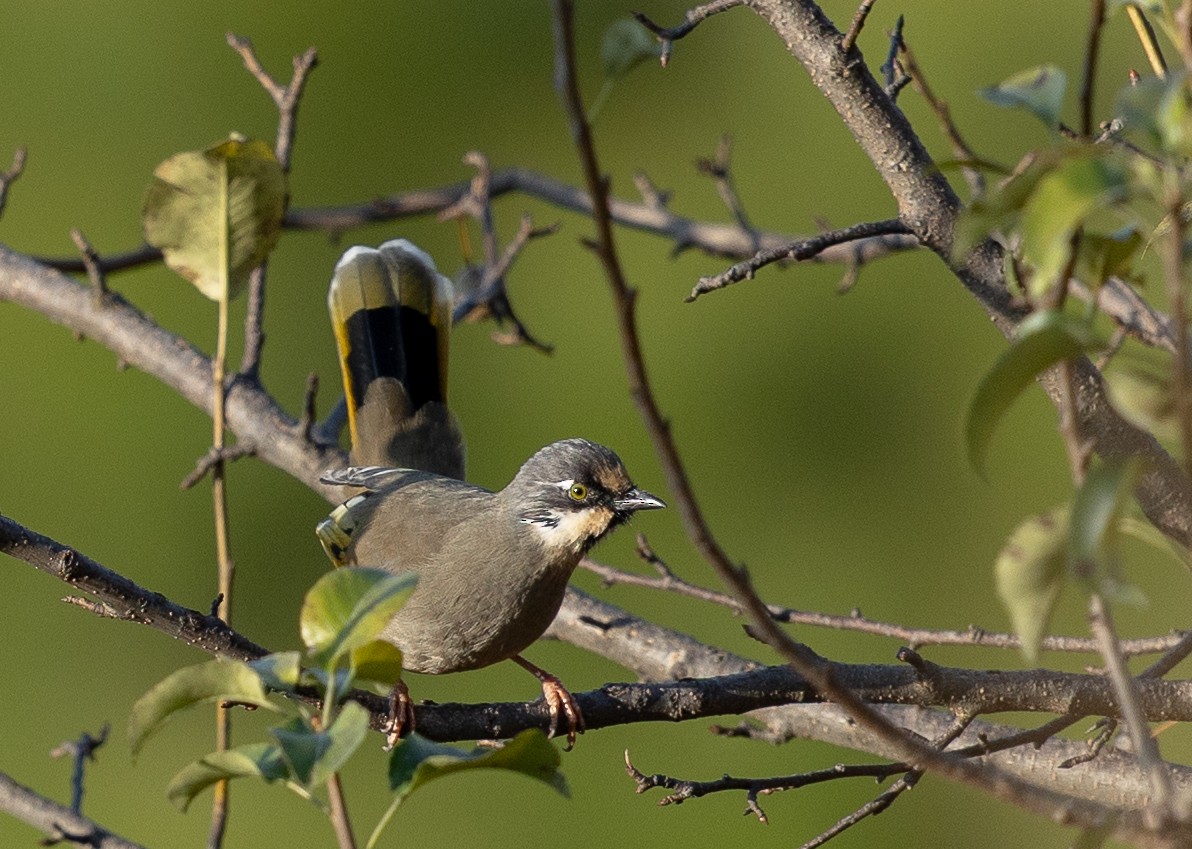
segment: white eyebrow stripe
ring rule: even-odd
[[[566,479],[561,481],[555,482],[539,481],[539,483],[544,486],[553,486],[558,488],[563,491],[568,491],[575,482],[575,479]]]

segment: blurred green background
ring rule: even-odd
[[[991,563],[1006,534],[1027,513],[1048,508],[1070,492],[1051,406],[1033,389],[999,430],[985,483],[967,468],[958,434],[974,385],[1004,344],[975,303],[932,255],[904,255],[866,268],[851,293],[836,294],[841,268],[767,269],[754,280],[688,305],[681,301],[697,278],[727,265],[642,234],[620,233],[624,264],[637,288],[647,364],[712,526],[772,602],[932,627],[1008,627],[992,591]],[[299,11],[250,0],[8,4],[0,40],[0,161],[24,143],[30,160],[0,223],[0,241],[31,254],[71,255],[70,227],[80,227],[102,254],[139,245],[141,198],[155,164],[177,151],[205,147],[233,130],[272,140],[276,111],[223,40],[226,30],[249,36],[274,76],[288,79],[291,57],[314,44],[321,57],[302,104],[291,186],[294,206],[341,204],[472,176],[459,159],[470,149],[577,184],[580,174],[554,90],[547,3],[310,2]],[[118,370],[113,354],[11,304],[0,304],[0,512],[82,550],[137,582],[201,610],[216,594],[208,486],[181,493],[177,486],[209,444],[210,421],[143,373]],[[600,154],[618,195],[632,198],[635,169],[671,191],[676,212],[724,221],[714,188],[692,165],[731,133],[737,186],[756,226],[796,234],[895,214],[886,189],[776,36],[743,8],[711,20],[678,46],[670,68],[641,67],[615,89],[597,127]],[[864,757],[801,741],[779,748],[712,737],[703,722],[599,730],[563,758],[572,800],[519,777],[471,775],[427,788],[401,809],[385,844],[505,846],[544,839],[611,845],[661,834],[677,844],[787,846],[809,838],[879,792],[870,782],[836,783],[764,799],[771,827],[740,818],[744,797],[728,793],[663,810],[633,792],[620,761],[627,747],[640,768],[694,778],[787,773]],[[115,734],[89,771],[84,813],[148,846],[199,846],[207,833],[207,796],[182,816],[163,797],[167,778],[211,747],[211,714],[199,711],[171,724],[132,765],[122,734],[131,701],[174,668],[205,658],[149,629],[102,620],[59,602],[65,586],[7,558],[0,630],[5,661],[0,768],[46,795],[68,799],[69,765],[46,756],[57,743],[111,721]],[[509,238],[524,211],[562,231],[529,247],[509,277],[511,298],[532,331],[557,347],[553,356],[493,344],[488,326],[461,326],[454,336],[451,397],[469,440],[471,480],[497,488],[543,443],[580,434],[616,447],[642,487],[670,497],[627,392],[606,286],[592,255],[577,245],[591,223],[522,196],[497,201],[498,230]],[[901,12],[918,59],[978,151],[1007,163],[1046,138],[1031,120],[981,102],[974,92],[1027,66],[1054,61],[1078,80],[1087,2],[981,4],[977,21],[943,0],[878,5],[860,42],[872,67],[885,59],[885,33]],[[232,543],[239,568],[236,627],[269,648],[296,647],[299,600],[327,565],[311,531],[327,505],[278,471],[248,459],[231,469]],[[309,371],[322,377],[321,412],[336,400],[337,375],[323,297],[341,249],[404,235],[431,252],[449,274],[461,263],[456,227],[425,218],[355,231],[338,244],[320,233],[285,234],[271,264],[263,381],[290,410],[298,408]],[[1060,829],[929,778],[886,814],[837,840],[842,846],[1063,845]],[[239,784],[227,846],[334,845],[330,827],[312,807],[278,788]],[[630,588],[605,588],[583,572],[575,583],[636,612],[735,651],[771,660],[726,611]],[[110,284],[168,328],[211,350],[215,308],[161,266],[115,275]],[[1123,612],[1123,630],[1139,635],[1187,625],[1188,580],[1168,564],[1135,552],[1134,578],[1152,598],[1147,610]],[[576,20],[586,94],[599,90],[599,40],[606,25],[637,7],[661,22],[678,22],[686,7],[670,0],[635,3],[580,2]],[[513,666],[414,682],[415,697],[445,700],[531,699],[537,686]],[[635,524],[681,575],[700,584],[716,580],[687,544],[674,511],[644,515]],[[353,816],[364,835],[386,805],[379,744],[360,755],[344,777]],[[626,678],[626,671],[565,645],[541,644],[528,653],[579,690]],[[1141,55],[1124,19],[1113,19],[1103,53],[1099,116]],[[892,663],[896,642],[799,629],[816,650],[842,660]],[[1023,661],[1010,653],[927,650],[938,663],[1018,667]],[[900,101],[938,157],[949,156],[921,100],[908,89]],[[631,533],[617,534],[596,552],[604,560],[637,570]],[[1060,630],[1083,632],[1082,603],[1071,593],[1060,610]],[[0,845],[29,845],[33,830],[0,817]],[[268,718],[238,716],[237,740],[259,739]],[[1169,755],[1188,757],[1184,730],[1164,736]],[[844,27],[855,4],[830,1],[825,10]],[[1044,660],[1077,669],[1082,658]]]

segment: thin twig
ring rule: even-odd
[[[108,294],[108,290],[104,273],[97,253],[80,229],[74,227],[70,233],[71,237],[79,251],[90,282],[95,292],[96,302],[101,303]]]
[[[70,756],[73,762],[71,786],[71,812],[81,815],[85,784],[84,777],[86,761],[94,761],[96,751],[106,742],[111,726],[105,722],[98,736],[92,736],[89,732],[85,732],[76,740],[65,741],[50,752],[50,756],[54,758]]]
[[[14,152],[9,169],[0,174],[0,215],[3,214],[7,200],[8,189],[22,175],[26,160],[26,147],[18,146]]]
[[[674,42],[683,38],[705,20],[711,16],[745,4],[745,0],[711,0],[713,1],[696,7],[686,13],[684,22],[674,27],[666,28],[655,23],[642,12],[633,12],[634,17],[657,37],[662,45],[660,60],[661,66],[665,68],[668,64]]]
[[[946,101],[937,96],[931,87],[910,46],[903,40],[900,45],[901,64],[916,90],[928,105],[950,146],[953,157],[962,163],[977,163],[980,159],[964,139],[952,118],[949,106]],[[985,180],[981,169],[965,164],[962,171],[974,197],[983,195],[985,187]]]
[[[1166,78],[1167,74],[1167,66],[1153,28],[1141,9],[1133,4],[1126,4],[1126,10],[1149,62],[1153,73],[1161,79]]]
[[[680,779],[661,774],[646,775],[634,766],[626,749],[624,759],[626,771],[634,782],[636,794],[641,794],[658,787],[672,791],[656,803],[661,807],[680,804],[689,799],[698,798],[713,793],[738,790],[748,791],[751,803],[745,813],[754,813],[762,824],[768,823],[766,815],[756,804],[756,795],[799,788],[835,780],[861,777],[883,779],[907,770],[905,764],[838,764],[829,768],[790,775],[758,778],[741,778],[725,775],[718,779],[706,781]]]
[[[179,489],[184,490],[190,489],[198,483],[220,463],[232,462],[256,454],[254,449],[250,443],[239,443],[232,446],[226,446],[222,448],[210,447],[206,453],[196,461],[195,468],[180,482]]]
[[[278,122],[274,153],[284,173],[289,173],[291,166],[291,154],[296,135],[298,109],[309,74],[317,65],[317,53],[313,47],[293,59],[293,74],[288,85],[282,86],[265,70],[256,55],[250,40],[229,32],[226,37],[228,43],[241,57],[246,68],[270,96],[278,111]],[[249,278],[247,306],[245,324],[245,347],[239,371],[248,379],[258,379],[264,339],[265,284],[267,273],[267,260],[252,271]]]
[[[760,250],[747,260],[737,263],[718,275],[702,277],[687,298],[687,302],[692,302],[702,295],[747,279],[752,279],[756,272],[767,265],[784,260],[801,261],[814,257],[829,247],[878,236],[911,234],[911,229],[897,218],[874,222],[866,222],[835,230],[777,247]]]
[[[1093,109],[1096,70],[1102,31],[1105,19],[1105,0],[1091,0],[1091,15],[1090,28],[1086,46],[1080,95],[1081,132],[1084,138],[1088,139],[1092,137],[1094,128]]]
[[[1187,325],[1188,313],[1184,272],[1184,242],[1187,230],[1187,223],[1184,217],[1184,195],[1179,185],[1182,177],[1169,172],[1166,205],[1168,212],[1166,219],[1170,224],[1163,240],[1163,261],[1164,275],[1170,306],[1175,345],[1172,360],[1172,389],[1175,414],[1181,437],[1182,465],[1185,471],[1192,474],[1192,364],[1189,360],[1189,335]]]
[[[991,631],[972,625],[964,629],[949,630],[917,628],[866,618],[857,609],[845,615],[799,610],[770,603],[767,608],[776,622],[855,632],[899,640],[915,648],[944,645],[981,647],[1014,650],[1021,649],[1021,641],[1016,635]],[[726,607],[738,614],[742,612],[741,604],[731,595],[687,582],[648,549],[650,556],[643,558],[660,570],[657,576],[643,575],[624,571],[588,558],[581,560],[580,566],[597,575],[606,586],[627,585],[668,592]],[[1180,632],[1167,635],[1123,640],[1120,648],[1125,657],[1161,653],[1192,643],[1192,632]],[[1041,646],[1046,651],[1093,654],[1100,652],[1096,640],[1084,637],[1050,635],[1043,638]]]
[[[481,227],[484,258],[480,268],[469,265],[457,279],[456,301],[453,311],[453,321],[476,321],[491,318],[501,327],[507,322],[513,325],[513,334],[494,334],[494,340],[502,344],[526,344],[548,354],[553,351],[553,346],[540,341],[519,318],[508,297],[505,276],[514,261],[529,240],[556,232],[558,225],[536,229],[529,215],[523,216],[517,233],[505,250],[500,250],[495,230],[490,194],[491,168],[487,157],[479,151],[472,151],[464,156],[464,162],[477,169],[468,192],[438,215],[441,220],[461,220],[461,235],[467,236],[462,221],[466,216],[477,220]]]
[[[1132,677],[1118,648],[1118,640],[1111,612],[1099,592],[1094,592],[1090,598],[1089,616],[1091,629],[1101,645],[1107,673],[1118,697],[1123,720],[1129,732],[1139,764],[1148,776],[1153,796],[1146,812],[1155,828],[1160,828],[1173,820],[1173,787],[1170,773],[1160,754],[1141,707],[1138,681]]]
[[[734,184],[731,168],[731,137],[726,134],[721,137],[714,158],[701,158],[696,161],[699,172],[713,179],[720,197],[732,217],[743,231],[749,235],[753,242],[755,252],[759,249],[759,234],[749,221]]]
[[[226,472],[223,454],[226,447],[226,420],[225,405],[227,390],[224,379],[227,347],[229,301],[231,296],[225,291],[218,301],[218,321],[216,351],[212,359],[213,407],[212,419],[213,429],[211,452],[215,455],[210,467],[212,483],[213,515],[215,534],[219,602],[217,608],[217,616],[228,625],[232,626],[232,600],[235,572],[230,543]],[[225,778],[215,782],[207,849],[220,849],[226,830],[230,809],[230,780]],[[231,747],[231,711],[223,705],[216,705],[216,752],[226,752]],[[226,237],[221,239],[222,259],[227,260]]]
[[[296,427],[306,441],[313,442],[315,437],[314,431],[317,425],[317,397],[319,385],[318,374],[311,371],[308,375],[302,408],[302,412]]]
[[[883,74],[883,89],[892,102],[897,99],[898,93],[912,80],[902,67],[898,57],[904,43],[903,32],[905,20],[904,15],[899,15],[889,36],[889,44],[887,56],[880,68]]]
[[[798,849],[816,849],[850,828],[860,823],[863,819],[880,814],[890,807],[898,797],[915,786],[922,775],[921,771],[911,771],[897,780],[888,788],[872,800],[841,819],[831,827],[802,845]]]
[[[841,51],[846,53],[852,49],[864,26],[866,20],[876,0],[863,0],[855,13],[848,30],[841,42]]]

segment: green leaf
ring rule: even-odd
[[[980,90],[979,94],[996,105],[1012,108],[1025,108],[1042,120],[1048,127],[1054,129],[1058,127],[1066,85],[1066,74],[1059,68],[1052,65],[1044,65],[1017,73],[995,86]]]
[[[387,623],[408,598],[417,581],[417,574],[408,572],[396,575],[377,568],[359,567],[343,567],[324,575],[307,593],[300,615],[300,623],[302,638],[315,662],[327,668],[332,668],[343,655],[377,638]]]
[[[236,661],[214,660],[178,670],[156,685],[134,704],[129,718],[128,735],[133,755],[137,754],[145,741],[161,724],[178,711],[203,702],[230,701],[277,711],[268,699],[261,678],[246,664]]]
[[[291,692],[298,686],[301,675],[301,654],[295,650],[290,652],[274,653],[249,662],[248,666],[260,676],[265,687],[276,691]]]
[[[300,718],[295,718],[269,731],[278,742],[280,750],[296,781],[306,787],[320,786],[339,770],[365,739],[369,725],[369,712],[356,702],[346,702],[327,731],[317,731]]]
[[[302,785],[310,785],[313,771],[316,763],[330,748],[330,740],[326,734],[314,730],[300,717],[294,717],[282,725],[271,728],[270,732],[275,739],[288,766],[295,779]]]
[[[564,777],[559,771],[560,754],[540,730],[530,729],[519,734],[500,748],[474,748],[469,752],[430,741],[416,734],[409,735],[395,748],[390,758],[389,771],[390,789],[403,799],[429,782],[457,772],[479,769],[501,769],[515,771],[544,782],[566,796],[568,791]]]
[[[174,155],[157,166],[144,203],[143,222],[146,241],[162,250],[167,265],[198,288],[207,297],[215,301],[230,300],[243,289],[250,272],[266,258],[278,240],[287,199],[286,177],[271,148],[263,142],[235,137],[202,151],[190,151]]]
[[[1122,533],[1133,537],[1159,551],[1167,554],[1180,565],[1187,569],[1192,570],[1192,554],[1188,549],[1164,534],[1149,522],[1130,516],[1121,518],[1119,528]]]
[[[1073,573],[1102,593],[1118,601],[1136,602],[1142,596],[1121,580],[1120,527],[1123,512],[1130,502],[1133,491],[1142,472],[1141,458],[1132,457],[1125,460],[1105,462],[1090,469],[1084,482],[1076,494],[1072,508],[1068,550],[1068,560]]]
[[[380,640],[374,640],[352,650],[350,657],[350,663],[353,678],[357,683],[368,682],[381,684],[390,687],[400,679],[402,670],[402,655],[400,650],[390,643]]]
[[[970,464],[983,475],[984,459],[996,426],[1011,404],[1036,376],[1051,366],[1096,348],[1098,343],[1087,324],[1057,311],[1049,310],[1034,313],[1021,323],[1016,338],[981,381],[968,412],[965,429],[966,442]]]
[[[332,725],[325,733],[328,745],[314,765],[310,780],[311,785],[318,786],[326,782],[332,775],[340,770],[352,754],[356,751],[366,738],[369,728],[369,712],[357,702],[349,701],[344,704]]]
[[[184,767],[170,782],[167,788],[167,798],[184,812],[201,791],[221,780],[243,777],[257,777],[269,782],[287,778],[289,774],[287,766],[278,747],[263,743],[254,743],[219,752],[214,752]]]
[[[538,729],[531,729],[521,733],[498,749],[474,749],[470,752],[432,742],[416,734],[410,734],[399,743],[390,757],[389,782],[395,796],[392,804],[374,830],[367,845],[371,849],[399,805],[412,793],[429,782],[462,771],[478,769],[500,769],[518,772],[545,783],[563,795],[569,795],[565,778],[558,770],[560,762],[559,752]]]
[[[604,74],[607,80],[618,80],[642,62],[660,57],[662,48],[657,39],[640,23],[634,19],[622,18],[613,21],[606,29],[601,43],[601,52]]]
[[[1069,508],[1065,505],[1025,521],[1012,533],[996,559],[994,572],[997,591],[1010,616],[1014,631],[1021,641],[1023,654],[1029,662],[1035,663],[1040,645],[1066,577],[1065,549],[1067,544]]]
[[[1073,233],[1092,214],[1125,197],[1127,186],[1126,173],[1117,161],[1081,149],[1065,158],[1041,179],[1023,209],[1021,224],[1023,258],[1033,266],[1035,271],[1030,287],[1031,293],[1037,296],[1052,288],[1065,267],[1070,253]]]

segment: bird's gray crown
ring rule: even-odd
[[[507,489],[520,496],[529,496],[541,490],[544,484],[554,488],[561,482],[569,480],[597,486],[614,495],[631,489],[633,484],[622,462],[616,453],[606,447],[582,438],[572,438],[553,443],[541,449],[525,462]]]

